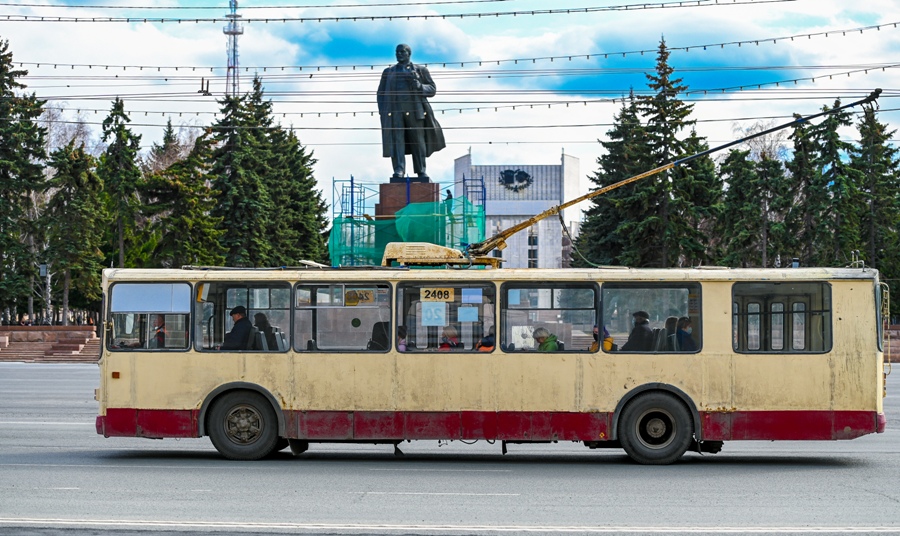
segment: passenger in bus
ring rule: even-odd
[[[495,344],[495,328],[492,324],[489,328],[488,333],[476,344],[475,349],[482,352],[490,352],[494,350]]]
[[[443,351],[447,351],[460,348],[458,333],[455,327],[451,326],[447,326],[443,328],[441,342],[438,349]]]
[[[688,317],[682,317],[678,319],[676,335],[676,339],[679,351],[697,351],[697,346],[692,337],[692,320]]]
[[[602,343],[604,351],[612,351],[614,346],[614,341],[605,326],[603,328],[603,336]],[[594,325],[593,330],[593,334],[594,342],[590,345],[589,351],[594,352],[598,351],[600,345],[599,336],[599,329],[598,325]]]
[[[276,350],[278,346],[277,345],[276,336],[273,328],[268,321],[267,316],[263,313],[256,313],[254,316],[254,324],[261,334],[263,333],[269,350]]]
[[[247,341],[253,327],[250,321],[246,317],[247,312],[245,306],[237,306],[231,310],[229,314],[233,320],[234,324],[230,332],[225,335],[224,343],[218,348],[224,350],[238,350],[247,348]]]
[[[653,331],[650,327],[649,322],[649,314],[644,311],[638,311],[633,314],[633,328],[626,343],[621,348],[622,351],[651,351],[654,345],[655,339]]]
[[[404,353],[407,349],[407,330],[405,326],[398,326],[397,334],[398,340],[397,346],[397,350]]]
[[[535,329],[532,336],[536,343],[538,344],[537,351],[542,352],[553,352],[558,351],[558,340],[556,335],[551,334],[545,327],[540,327]]]
[[[166,331],[165,324],[165,315],[155,315],[153,325],[153,334],[150,340],[150,348],[165,348]]]

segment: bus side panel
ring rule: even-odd
[[[878,350],[878,329],[875,313],[875,297],[870,281],[837,281],[832,283],[834,342],[831,365],[833,377],[833,408],[838,409],[873,409],[879,412],[883,411],[882,370],[883,356]]]
[[[138,410],[130,408],[108,408],[105,416],[99,416],[97,426],[98,432],[106,437],[182,438],[199,437],[198,419],[199,410]]]
[[[414,412],[359,411],[351,412],[321,411],[286,411],[285,415],[290,437],[318,441],[373,441],[438,439],[459,440],[554,441],[560,440],[595,441],[607,438],[612,414],[604,412],[588,413],[554,412],[494,412],[474,411],[452,412]]]
[[[728,413],[718,412],[701,412],[704,440],[832,440],[851,439],[865,435],[878,432],[880,415],[872,411],[829,411],[799,410],[797,411],[737,411]]]

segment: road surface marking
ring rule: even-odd
[[[436,496],[521,496],[517,493],[475,493],[453,492],[395,492],[391,491],[387,492],[367,491],[352,491],[346,493],[353,494],[376,495],[413,495]]]
[[[0,421],[0,425],[51,425],[74,426],[95,426],[95,423],[91,422],[61,422],[39,421]]]
[[[383,468],[373,468],[368,471],[378,471],[401,472],[474,472],[497,473],[508,473],[513,471],[508,469],[498,470],[468,469],[405,469]]]
[[[763,527],[758,526],[738,527],[708,526],[607,526],[603,527],[578,525],[505,525],[391,524],[323,523],[300,523],[246,522],[242,523],[207,521],[81,519],[24,518],[0,518],[0,524],[13,525],[132,527],[182,529],[186,528],[256,530],[262,529],[304,531],[375,531],[380,532],[417,531],[450,533],[494,532],[499,533],[526,532],[579,533],[642,533],[663,534],[667,533],[738,534],[829,533],[898,533],[900,525],[891,527],[885,526],[803,526],[787,527],[783,526]]]

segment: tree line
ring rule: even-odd
[[[636,267],[681,267],[707,265],[738,267],[788,267],[796,260],[801,266],[847,266],[861,261],[882,271],[882,280],[893,284],[891,305],[894,316],[900,312],[900,161],[897,148],[889,143],[895,132],[879,121],[876,106],[866,104],[858,115],[846,109],[829,114],[816,124],[798,122],[784,135],[776,133],[759,137],[727,152],[718,162],[708,155],[594,198],[575,244],[574,266],[625,265]],[[697,135],[691,115],[693,106],[677,98],[688,89],[669,64],[669,55],[664,39],[659,45],[655,72],[647,75],[651,95],[625,99],[602,143],[605,153],[597,159],[598,170],[589,178],[597,189],[710,148],[705,139]],[[844,141],[838,133],[844,127],[856,127],[855,143]],[[738,134],[739,138],[771,128],[772,124],[758,124]],[[838,99],[823,112],[841,107]]]
[[[98,311],[102,267],[175,267],[193,265],[256,267],[292,265],[303,259],[327,262],[326,207],[311,170],[316,160],[291,130],[277,125],[258,77],[247,95],[220,99],[220,118],[196,136],[178,136],[169,121],[161,142],[142,155],[139,135],[132,132],[124,101],[116,98],[103,122],[100,143],[92,146],[85,123],[67,124],[19,81],[28,72],[15,68],[7,42],[0,42],[0,321],[13,322],[24,317],[48,320],[52,303],[55,319],[65,321],[70,309]],[[598,264],[649,267],[716,265],[739,267],[788,267],[796,258],[801,265],[845,266],[857,255],[894,285],[894,315],[900,307],[900,158],[890,141],[895,132],[879,121],[876,106],[865,106],[858,116],[846,109],[827,116],[817,124],[799,123],[786,136],[772,135],[758,138],[716,160],[708,156],[594,198],[576,242],[575,266]],[[691,105],[677,98],[689,88],[674,76],[664,39],[659,47],[655,71],[647,75],[650,97],[629,96],[617,113],[591,179],[597,189],[708,148],[708,142],[696,133]],[[859,136],[853,144],[842,140],[837,130],[854,125]],[[758,124],[740,135],[766,130],[770,125]]]
[[[7,41],[0,42],[0,321],[13,324],[26,318],[33,322],[68,322],[69,311],[99,312],[101,270],[105,267],[167,268],[187,265],[252,267],[297,265],[301,259],[327,262],[327,207],[313,175],[314,155],[303,146],[293,131],[274,124],[271,102],[265,98],[261,81],[257,77],[249,94],[219,100],[221,118],[194,136],[178,136],[169,120],[161,142],[142,155],[140,147],[141,136],[133,132],[123,99],[116,98],[103,122],[100,143],[91,148],[88,129],[82,122],[66,125],[58,111],[26,91],[20,79],[28,73],[15,67]]]

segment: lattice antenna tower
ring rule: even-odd
[[[228,59],[226,83],[226,96],[237,97],[239,94],[239,66],[238,37],[243,34],[243,28],[239,21],[242,16],[237,13],[238,5],[238,0],[230,0],[230,13],[225,16],[229,21],[228,25],[223,28],[223,33],[228,36]]]

